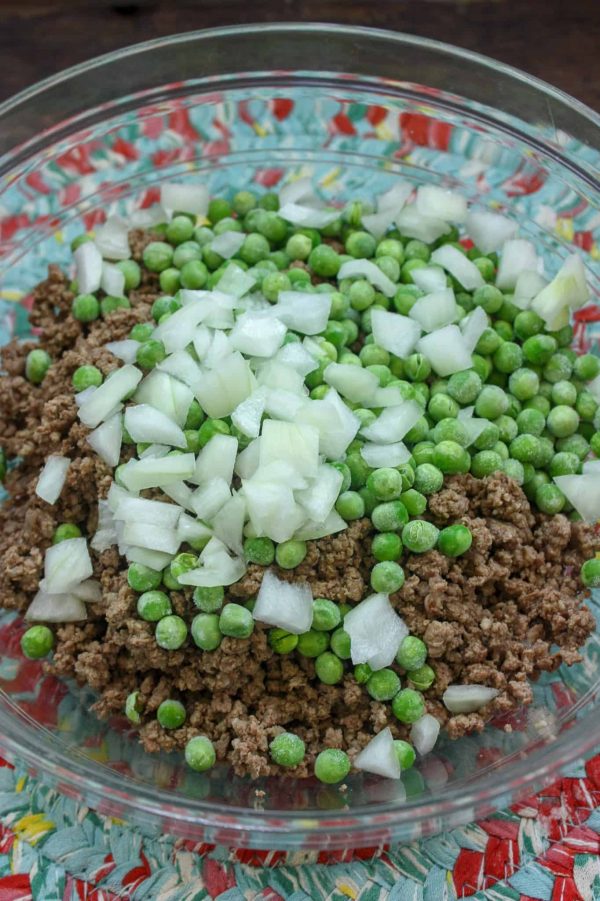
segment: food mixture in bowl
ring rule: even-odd
[[[28,620],[22,652],[96,690],[98,715],[126,714],[147,750],[181,750],[191,768],[204,771],[220,760],[253,777],[285,772],[337,784],[353,767],[393,779],[434,747],[440,728],[457,738],[531,701],[531,679],[580,659],[579,650],[596,625],[584,602],[589,588],[600,584],[595,525],[600,509],[600,358],[571,350],[570,313],[590,300],[581,258],[573,253],[550,280],[531,242],[517,237],[517,223],[498,213],[469,210],[463,197],[440,186],[398,182],[388,193],[332,210],[314,196],[309,180],[300,179],[271,194],[210,198],[203,185],[164,185],[160,203],[125,222],[117,216],[73,243],[73,273],[50,266],[48,279],[36,288],[30,318],[36,339],[3,347],[0,383],[0,473],[10,497],[1,508],[0,600]]]

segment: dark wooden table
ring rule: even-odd
[[[55,71],[95,56],[142,40],[193,29],[254,21],[329,21],[387,28],[423,35],[475,50],[511,64],[553,83],[596,109],[600,109],[600,0],[417,0],[253,0],[145,0],[0,0],[0,58],[2,65],[0,100]]]

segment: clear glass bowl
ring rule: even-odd
[[[288,179],[308,173],[323,196],[337,202],[386,190],[399,174],[416,182],[435,181],[459,188],[481,207],[506,208],[543,250],[551,274],[575,243],[584,253],[593,290],[600,295],[600,220],[599,117],[578,102],[532,78],[487,59],[423,39],[378,31],[319,25],[260,25],[186,34],[129,48],[62,73],[0,105],[0,339],[27,334],[28,295],[50,262],[67,263],[69,239],[110,212],[151,204],[162,180],[205,181],[214,193],[275,188]],[[43,675],[40,664],[23,660],[18,649],[22,623],[5,613],[0,620],[0,751],[61,790],[108,814],[191,840],[254,848],[326,849],[373,847],[449,828],[508,804],[545,783],[599,743],[600,642],[595,634],[587,644],[582,665],[562,669],[537,683],[534,706],[490,727],[483,735],[444,742],[399,784],[363,775],[351,776],[347,795],[307,780],[271,779],[255,784],[218,769],[206,776],[186,771],[179,756],[145,756],[125,722],[100,723],[89,711],[91,694]],[[584,315],[577,322],[577,342],[582,348],[593,342],[594,315]]]

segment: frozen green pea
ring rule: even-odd
[[[159,273],[172,266],[173,254],[173,247],[169,244],[165,242],[156,241],[148,243],[143,252],[143,261],[146,268],[153,272]]]
[[[542,484],[535,490],[535,503],[542,512],[552,515],[559,513],[564,507],[566,500],[564,495],[556,485],[550,484]]]
[[[333,685],[338,683],[342,680],[344,672],[344,666],[342,660],[335,654],[327,650],[316,657],[315,662],[315,672],[319,680],[327,685]]]
[[[383,561],[375,564],[371,573],[370,582],[371,586],[375,592],[379,593],[390,594],[400,590],[405,580],[404,572],[401,566],[397,563],[393,561]]]
[[[350,521],[358,519],[365,515],[365,509],[364,502],[360,495],[355,491],[348,491],[340,494],[336,503],[335,508],[341,517],[347,521]]]
[[[342,627],[338,628],[332,633],[330,641],[330,649],[336,656],[343,660],[351,659],[351,640],[349,635]]]
[[[516,421],[519,434],[528,434],[540,436],[546,426],[546,420],[544,416],[539,410],[529,408],[521,411],[517,416]]]
[[[81,529],[74,523],[63,523],[56,527],[52,536],[52,544],[54,545],[70,539],[81,537],[82,533]]]
[[[562,353],[555,353],[548,361],[545,366],[543,372],[544,379],[552,383],[570,379],[572,373],[573,365],[569,358]]]
[[[522,485],[524,484],[525,476],[523,464],[516,460],[508,458],[510,459],[503,460],[501,466],[501,471],[505,473],[510,478],[517,482],[517,484]]]
[[[222,634],[226,636],[241,639],[248,639],[253,632],[254,628],[254,620],[251,613],[247,608],[235,603],[227,603],[222,610],[219,619],[219,629]]]
[[[479,374],[475,370],[471,369],[452,374],[448,381],[447,389],[450,397],[462,405],[468,405],[474,403],[484,385]]]
[[[139,691],[134,691],[129,694],[126,699],[124,711],[125,715],[129,721],[135,725],[141,725],[141,720],[140,714],[143,710],[143,705],[141,701]]]
[[[172,609],[170,600],[167,594],[158,590],[146,590],[139,597],[137,603],[137,610],[140,617],[147,622],[158,622],[172,613]],[[176,627],[172,624],[173,628],[170,630],[175,634]]]
[[[584,354],[577,357],[573,365],[573,373],[575,377],[585,382],[593,380],[600,372],[600,359],[596,356],[592,354]]]
[[[99,387],[103,381],[103,376],[100,370],[95,366],[86,364],[77,368],[73,374],[72,379],[73,389],[78,393],[90,387]]]
[[[156,643],[162,648],[168,650],[176,650],[183,646],[187,638],[188,631],[186,623],[180,616],[170,614],[163,617],[157,624],[155,632]]]
[[[183,704],[179,701],[171,699],[167,699],[159,705],[157,712],[157,718],[158,722],[162,728],[170,730],[178,729],[185,723],[186,717],[186,710]]]
[[[439,531],[433,524],[424,520],[417,520],[415,519],[406,524],[402,530],[402,542],[405,548],[414,553],[426,553],[434,548],[438,539]]]
[[[329,599],[323,598],[316,598],[313,602],[313,617],[311,629],[319,631],[330,631],[336,628],[341,622],[341,616],[339,606]]]
[[[564,405],[558,405],[553,408],[548,415],[546,423],[548,429],[556,438],[564,438],[568,437],[577,431],[580,421],[578,413],[571,407]]]
[[[458,415],[459,407],[456,401],[447,394],[437,393],[430,398],[427,408],[427,411],[431,419],[437,422],[446,418],[454,418]]]
[[[503,373],[508,374],[513,373],[520,368],[523,361],[523,353],[519,345],[511,341],[507,341],[497,349],[493,355],[493,362],[497,370]]]
[[[477,450],[487,450],[492,449],[498,440],[500,440],[500,432],[499,427],[496,425],[497,419],[496,422],[489,422],[478,436],[473,443],[473,447]]]
[[[415,636],[409,635],[402,640],[396,656],[396,662],[400,667],[408,672],[418,670],[424,665],[427,658],[427,646],[422,640]]]
[[[580,570],[580,575],[582,583],[587,587],[592,588],[596,588],[600,587],[600,558],[595,558],[585,561]]]
[[[334,784],[343,781],[347,776],[350,771],[351,764],[347,754],[341,750],[333,749],[326,749],[319,754],[315,760],[314,771],[316,778],[320,781],[327,784]]]
[[[280,628],[271,628],[268,633],[268,644],[275,653],[282,654],[290,653],[297,647],[298,641],[298,636],[290,633]]]
[[[385,668],[373,673],[366,683],[366,688],[369,695],[376,701],[385,701],[390,700],[397,694],[401,687],[400,677],[391,669]]]
[[[408,513],[404,505],[398,500],[394,500],[377,505],[372,512],[371,517],[375,529],[380,532],[395,532],[402,528],[408,521]]]
[[[425,706],[423,697],[419,692],[409,688],[405,688],[396,694],[392,701],[392,711],[395,717],[401,722],[409,724],[416,722],[425,712]]]
[[[445,440],[435,446],[433,457],[433,463],[442,473],[449,474],[465,473],[469,471],[470,463],[470,457],[468,452],[459,444],[455,441]]]
[[[473,537],[471,531],[467,526],[457,523],[444,528],[440,532],[438,538],[438,548],[443,555],[451,557],[456,557],[461,556],[469,550],[472,544]]]
[[[508,385],[510,391],[519,401],[526,401],[533,397],[538,393],[539,387],[539,377],[533,370],[526,368],[518,368],[511,372]]]
[[[201,613],[194,617],[191,626],[191,635],[195,645],[205,651],[212,651],[219,647],[222,641],[223,635],[219,627],[219,616],[215,613]]]
[[[415,471],[415,482],[414,486],[417,491],[426,496],[434,494],[442,488],[444,477],[442,471],[435,465],[431,463],[424,463],[417,465]],[[435,445],[432,454],[432,459],[435,452]]]
[[[315,658],[326,651],[329,645],[329,635],[325,632],[312,629],[298,637],[297,649],[299,653],[306,657]]]
[[[216,754],[214,746],[208,737],[200,735],[192,738],[186,743],[184,754],[187,765],[192,769],[198,772],[203,772],[211,768],[216,763]]]
[[[282,732],[273,739],[269,745],[270,756],[274,763],[285,768],[293,768],[299,765],[303,761],[305,754],[305,743],[298,735],[288,732]]]
[[[307,542],[291,539],[277,545],[275,553],[275,559],[278,565],[284,569],[293,569],[300,565],[305,558],[307,553]]]
[[[48,656],[54,647],[54,634],[46,625],[34,625],[27,629],[22,636],[20,643],[22,652],[28,659],[35,660],[42,659]]]
[[[371,547],[371,551],[375,559],[380,562],[385,561],[395,561],[400,558],[402,551],[402,543],[400,537],[394,532],[387,532],[375,535],[372,541]]]
[[[427,664],[425,664],[417,670],[409,672],[409,678],[412,685],[419,691],[426,691],[432,685],[435,680],[435,671]]]
[[[486,385],[482,389],[475,403],[475,412],[478,417],[494,420],[507,411],[508,404],[508,400],[504,391],[500,387],[492,385]]]
[[[485,450],[479,452],[474,455],[471,461],[471,474],[477,478],[483,478],[493,473],[502,469],[503,458],[496,452],[492,450]]]

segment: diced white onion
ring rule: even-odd
[[[596,523],[600,518],[600,474],[594,472],[581,474],[563,475],[554,477],[554,481],[585,522]]]
[[[467,202],[465,197],[456,192],[451,191],[436,185],[420,185],[417,190],[416,199],[416,209],[422,215],[460,224],[464,223],[467,217]]]
[[[205,337],[198,329],[194,337],[194,347],[199,358],[208,369],[213,369],[221,365],[233,352],[233,348],[229,340],[229,336],[223,331],[218,330],[214,331],[207,329],[209,343],[207,347]],[[203,353],[199,351],[199,348],[206,348]]]
[[[373,468],[390,467],[394,468],[408,461],[411,455],[410,452],[402,442],[388,444],[366,443],[362,446],[360,452],[367,465]]]
[[[239,580],[245,574],[246,568],[244,561],[237,557],[231,557],[226,547],[221,540],[213,536],[200,555],[199,560],[201,566],[197,569],[185,573],[178,578],[182,584],[204,587],[227,586]]]
[[[448,272],[468,291],[473,291],[485,285],[485,281],[478,268],[464,253],[457,248],[449,244],[445,244],[435,250],[431,256],[431,262],[439,265]]]
[[[393,736],[390,728],[386,727],[375,736],[356,757],[353,762],[354,768],[392,779],[400,779],[401,769],[395,749]]]
[[[308,520],[295,531],[293,538],[300,540],[314,540],[337,533],[346,529],[349,524],[333,509],[324,522],[317,522],[313,520]]]
[[[220,477],[215,477],[206,482],[191,494],[190,504],[194,512],[202,519],[210,522],[213,518],[231,497],[231,492],[229,484],[226,480]]]
[[[90,542],[90,546],[99,553],[101,553],[117,543],[117,535],[113,515],[107,501],[102,499],[98,501],[98,523],[96,531]]]
[[[224,259],[229,259],[235,255],[240,249],[246,238],[246,234],[242,232],[230,231],[226,231],[214,238],[210,243],[210,249]]]
[[[173,555],[160,551],[137,547],[129,547],[126,552],[126,557],[129,562],[139,563],[156,571],[162,571],[173,560]]]
[[[74,398],[77,406],[79,407],[87,401],[95,392],[97,390],[95,386],[92,385],[74,395]]]
[[[273,388],[267,388],[265,399],[265,411],[271,418],[292,422],[295,420],[299,412],[307,404],[307,398],[303,395],[299,395],[287,390],[281,390]]]
[[[316,335],[325,330],[330,314],[332,300],[330,293],[320,293],[310,294],[299,291],[281,291],[278,296],[278,302],[273,308],[273,315],[292,330],[307,335]]]
[[[384,668],[392,663],[402,640],[408,633],[408,628],[392,607],[387,595],[379,593],[371,595],[349,611],[344,618],[344,629],[349,634],[351,642],[351,660],[355,664],[368,662],[373,670]]]
[[[303,423],[296,423],[266,420],[263,425],[261,436],[260,453],[260,467],[265,466],[273,462],[288,462],[299,474],[312,478],[316,477],[319,465],[319,431],[313,426]]]
[[[470,210],[466,220],[466,231],[476,246],[483,254],[487,254],[498,251],[502,248],[506,241],[513,239],[518,230],[518,224],[500,214],[488,211],[476,211]]]
[[[72,593],[81,600],[87,603],[96,603],[102,601],[102,589],[100,584],[97,580],[89,579],[72,588]]]
[[[335,389],[331,388],[323,400],[309,400],[298,413],[297,421],[315,426],[319,433],[319,451],[331,460],[339,459],[345,452],[348,446],[355,437],[360,427],[360,421],[340,397]]]
[[[165,223],[168,217],[165,211],[159,203],[155,203],[147,208],[133,210],[129,216],[129,223],[131,228],[150,229],[156,225]]]
[[[411,276],[415,285],[421,290],[428,294],[442,290],[447,287],[447,277],[443,269],[438,266],[424,266],[426,267],[416,268],[411,271]]]
[[[397,289],[397,285],[390,279],[385,274],[375,263],[367,259],[354,259],[343,263],[338,273],[338,280],[342,280],[348,278],[364,278],[387,297],[393,297]],[[313,297],[320,295],[311,295]]]
[[[393,444],[402,440],[423,414],[422,408],[414,400],[407,400],[401,406],[385,408],[375,421],[361,429],[361,435],[376,444]]]
[[[171,215],[175,212],[184,212],[203,217],[207,215],[209,202],[209,193],[206,185],[185,183],[168,183],[161,186],[161,206]]]
[[[416,320],[424,331],[430,332],[443,327],[455,321],[457,317],[457,306],[452,288],[445,288],[426,295],[416,300],[409,312],[409,318]]]
[[[359,366],[347,364],[330,363],[324,371],[323,378],[326,383],[333,387],[343,396],[352,402],[363,403],[370,401],[379,386],[379,380],[375,374]]]
[[[310,480],[305,476],[300,474],[294,466],[289,461],[281,459],[282,460],[274,460],[264,465],[259,464],[252,478],[253,483],[263,482],[267,483],[284,484],[294,491],[308,488]]]
[[[123,273],[116,265],[104,262],[102,269],[101,288],[107,295],[115,297],[123,297],[125,292],[125,277]]]
[[[115,467],[118,465],[120,457],[122,440],[122,423],[121,414],[117,413],[108,419],[102,424],[87,435],[87,441],[95,452],[108,466]]]
[[[288,365],[284,365],[276,360],[261,362],[257,372],[257,380],[258,384],[270,389],[290,392],[299,396],[306,397],[307,390],[304,384],[304,379],[297,370]]]
[[[278,215],[288,222],[300,227],[323,228],[335,222],[339,217],[339,212],[335,210],[320,209],[291,202],[287,202],[278,210]]]
[[[134,401],[139,404],[148,404],[164,413],[167,417],[181,427],[185,424],[189,408],[194,396],[190,388],[185,384],[163,371],[154,368],[144,379],[140,385],[134,397]]]
[[[30,622],[61,623],[86,621],[88,615],[84,602],[70,593],[60,593],[50,594],[41,590],[35,595],[25,615],[25,619]]]
[[[306,201],[310,199],[310,205],[314,207],[317,199],[314,194],[312,179],[308,176],[298,178],[283,185],[279,192],[279,197],[280,207],[288,203],[296,203],[300,201]]]
[[[171,529],[176,527],[182,511],[179,506],[164,502],[142,498],[135,498],[127,496],[120,500],[114,514],[115,520],[124,520],[135,523],[160,526]]]
[[[168,445],[153,443],[146,447],[139,455],[139,459],[156,458],[164,457],[171,451],[171,447]]]
[[[105,223],[97,229],[95,233],[94,242],[102,255],[103,258],[109,260],[125,260],[131,258],[131,250],[129,244],[128,234],[129,228],[128,224],[119,216],[112,216],[107,219]],[[107,293],[113,293],[108,290]]]
[[[582,466],[582,474],[596,473],[596,474],[600,473],[600,459],[592,459],[584,462]]]
[[[166,527],[162,525],[154,525],[144,522],[128,522],[124,524],[123,539],[128,545],[140,547],[163,552],[169,554],[176,554],[181,542],[178,534],[175,529]]]
[[[84,537],[68,539],[50,547],[46,550],[44,564],[44,590],[50,594],[60,594],[69,592],[76,586],[90,577],[93,572],[86,539]]]
[[[104,345],[105,349],[112,353],[117,358],[128,364],[133,364],[136,360],[138,350],[140,346],[140,342],[129,339],[110,342]]]
[[[449,711],[454,714],[462,714],[476,711],[487,704],[496,697],[499,693],[497,689],[482,685],[474,684],[469,684],[463,685],[455,684],[449,686],[445,691],[442,698],[444,704]]]
[[[222,418],[230,415],[237,406],[251,394],[254,389],[254,379],[247,362],[239,352],[234,352],[221,362],[213,369],[206,373],[196,392],[197,397],[202,407],[209,416],[215,418]]]
[[[268,625],[281,628],[293,634],[303,634],[309,630],[312,622],[313,612],[313,596],[310,586],[306,583],[291,583],[280,579],[270,570],[265,570],[253,612],[253,618]]]
[[[258,468],[260,456],[260,437],[250,442],[250,443],[245,449],[238,454],[234,471],[242,479],[250,479],[254,474]]]
[[[436,373],[442,377],[470,368],[473,363],[464,338],[458,326],[454,325],[448,325],[421,338],[417,344],[417,351],[426,356]]]
[[[371,322],[374,342],[395,355],[403,359],[410,355],[421,335],[421,329],[419,323],[405,316],[387,311],[378,307],[373,307],[371,313]]]
[[[36,485],[35,492],[40,498],[50,504],[55,504],[61,493],[65,483],[68,469],[71,462],[69,458],[59,455],[50,455],[41,471]]]
[[[236,298],[240,298],[247,294],[256,283],[256,278],[245,271],[234,265],[229,265],[219,280],[219,291],[224,292]]]
[[[465,347],[469,353],[473,353],[479,340],[489,323],[488,317],[482,307],[478,306],[462,320],[460,324],[460,328],[462,333]]]
[[[410,734],[410,740],[420,756],[424,756],[433,750],[438,738],[440,730],[440,722],[433,716],[426,713],[418,720],[413,724]]]
[[[378,196],[377,201],[377,210],[382,211],[392,209],[399,211],[403,208],[413,191],[413,187],[412,183],[403,180],[399,180],[394,183],[390,189]]]
[[[400,210],[394,208],[390,208],[377,212],[363,215],[361,219],[362,225],[366,231],[367,231],[379,240],[383,237],[388,229],[394,222]]]
[[[222,478],[229,484],[232,479],[238,448],[238,439],[230,435],[215,434],[201,450],[197,458],[193,480],[200,485],[205,483],[215,478]]]
[[[201,322],[207,319],[213,308],[213,303],[209,300],[198,302],[184,306],[169,316],[167,320],[157,326],[152,335],[153,340],[162,341],[168,354],[182,350],[190,344],[192,332]]]
[[[294,342],[285,345],[278,351],[274,360],[293,369],[304,378],[308,374],[318,368],[318,363],[308,351],[304,345],[298,342]]]
[[[142,372],[134,366],[127,364],[111,374],[79,408],[78,414],[81,421],[90,428],[94,428],[110,415],[122,400],[136,388],[142,378]]]
[[[343,480],[341,472],[327,464],[321,464],[315,477],[307,488],[295,492],[295,498],[313,521],[324,522],[334,507],[340,491]]]
[[[195,467],[195,459],[193,454],[188,453],[160,458],[153,458],[136,461],[131,461],[122,469],[122,480],[129,490],[143,490],[147,488],[161,487],[170,483],[188,479],[193,475]]]
[[[424,216],[417,210],[415,204],[404,207],[396,218],[396,225],[403,236],[420,240],[426,243],[431,243],[450,231],[450,225],[443,220],[436,217]]]
[[[278,482],[267,482],[255,476],[251,479],[245,480],[242,483],[250,520],[258,536],[266,536],[277,542],[289,540],[304,521],[306,517],[301,508],[296,504],[291,486]]]
[[[269,311],[263,312],[248,312],[239,316],[229,336],[230,341],[233,348],[249,356],[268,357],[274,356],[282,344],[286,333],[286,326]]]
[[[398,406],[404,403],[405,398],[401,389],[396,386],[392,385],[377,388],[371,400],[363,402],[363,406],[367,408],[381,408]]]
[[[562,327],[564,318],[568,323],[568,311],[578,309],[590,299],[590,293],[586,280],[585,270],[581,257],[577,254],[571,254],[565,261],[556,276],[533,300],[531,308],[542,317],[548,329],[552,331]]]
[[[191,502],[192,490],[182,481],[177,481],[162,486],[161,491],[173,500],[181,507],[189,510],[193,509],[191,506]]]
[[[157,369],[173,376],[183,382],[194,392],[202,378],[202,371],[190,354],[184,350],[173,352],[157,365]]]
[[[234,426],[245,435],[249,437],[255,438],[259,435],[262,418],[265,410],[265,404],[267,391],[259,388],[237,406],[231,415],[231,419]]]
[[[246,505],[243,497],[239,494],[230,498],[223,506],[214,517],[212,522],[214,534],[220,540],[232,551],[240,556],[243,556],[243,530],[246,512]]]
[[[99,290],[101,285],[103,262],[101,252],[93,241],[87,241],[75,249],[73,256],[75,263],[78,292],[82,294],[94,293]]]
[[[538,272],[534,270],[523,270],[517,278],[512,302],[521,309],[528,309],[532,301],[548,284],[547,280]]]
[[[167,445],[178,448],[185,448],[187,443],[185,436],[181,428],[163,412],[147,404],[139,404],[126,408],[124,416],[125,427],[133,440],[138,443],[153,443]]]
[[[532,242],[524,239],[508,239],[502,247],[496,278],[496,285],[500,290],[505,291],[514,289],[519,275],[524,271],[533,270],[538,271],[538,259],[535,247]]]
[[[212,535],[211,529],[198,519],[192,517],[185,513],[181,513],[177,525],[177,532],[182,542],[188,541],[193,542],[205,539],[209,540]]]

